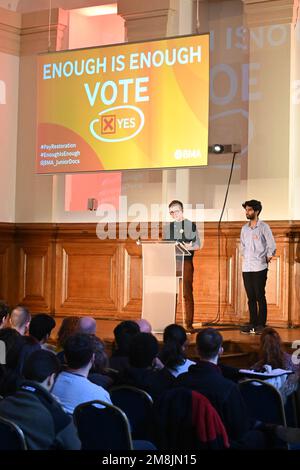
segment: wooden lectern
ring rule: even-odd
[[[176,295],[179,291],[179,284],[183,289],[183,283],[178,281],[182,280],[184,273],[184,253],[190,253],[180,242],[170,241],[137,241],[142,247],[143,273],[143,288],[142,311],[142,318],[147,319],[152,326],[153,332],[161,334],[167,325],[175,322],[176,310]]]

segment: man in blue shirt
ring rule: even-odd
[[[262,209],[261,202],[256,200],[249,200],[242,204],[245,210],[247,218],[249,222],[242,227],[240,239],[241,251],[243,258],[242,272],[244,284],[248,299],[248,304],[250,315],[250,323],[241,329],[241,333],[251,333],[260,334],[266,325],[267,313],[267,304],[265,294],[265,288],[267,277],[268,265],[275,254],[276,246],[272,232],[269,225],[259,219],[259,215]]]

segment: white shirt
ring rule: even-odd
[[[58,375],[51,393],[58,399],[66,413],[72,414],[77,405],[93,400],[100,400],[112,405],[109,393],[104,388],[89,381],[86,377],[73,373],[67,371],[63,371]]]
[[[196,364],[195,362],[188,359],[186,359],[184,363],[180,365],[176,366],[177,367],[172,369],[170,368],[168,369],[173,376],[176,377],[183,373],[188,372],[189,367],[192,365]]]
[[[268,224],[258,219],[256,226],[251,227],[250,223],[246,223],[242,228],[240,237],[241,253],[243,257],[243,261],[242,272],[257,272],[268,268],[267,258],[274,256],[276,249],[276,244],[271,230]]]

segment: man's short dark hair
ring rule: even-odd
[[[217,356],[219,350],[222,344],[223,340],[222,336],[219,331],[213,328],[205,328],[199,332],[196,338],[196,342],[197,348],[199,355],[205,359],[211,359]]]
[[[131,340],[136,334],[140,333],[140,329],[137,323],[133,321],[127,320],[129,321],[124,321],[118,324],[115,328],[113,332],[115,338],[116,348],[119,354],[123,355],[127,355],[129,350],[129,345]]]
[[[94,343],[92,335],[82,333],[78,333],[69,337],[66,341],[64,347],[64,352],[67,364],[70,368],[75,369],[80,369],[80,368],[88,365],[92,358],[94,351]]]
[[[1,323],[3,319],[8,316],[10,312],[10,308],[9,307],[4,300],[0,300],[0,321]]]
[[[54,319],[50,315],[44,314],[36,314],[32,319],[29,326],[29,334],[35,338],[39,341],[40,341],[50,334],[53,328],[55,327],[56,323]]]
[[[57,374],[60,370],[60,365],[59,361],[54,353],[49,351],[43,350],[39,350],[33,352],[27,359],[23,368],[22,372],[25,379],[35,381],[40,383],[42,382],[53,373]]]
[[[150,333],[140,333],[133,337],[130,343],[129,350],[129,361],[131,366],[138,368],[144,368],[152,366],[153,359],[157,356],[159,348],[157,339]]]
[[[183,203],[181,201],[177,200],[172,200],[169,205],[169,207],[168,205],[169,209],[173,206],[175,205],[179,205],[182,211],[183,211]]]
[[[260,201],[256,200],[248,200],[250,201],[245,201],[242,205],[242,206],[245,210],[246,206],[250,207],[256,212],[258,212],[258,216],[262,210],[262,205]]]

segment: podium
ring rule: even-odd
[[[181,243],[172,241],[141,241],[137,242],[142,246],[143,276],[142,318],[146,319],[151,323],[154,333],[162,333],[166,326],[175,322],[177,294],[179,293],[179,285],[183,290],[183,283],[178,281],[182,280],[184,273],[184,253],[190,253]]]

